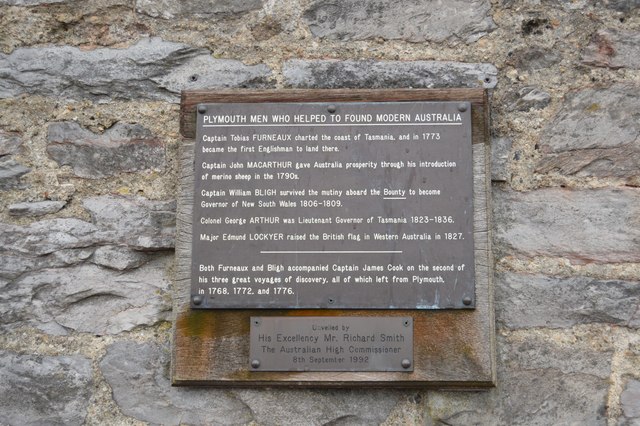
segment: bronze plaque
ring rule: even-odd
[[[409,317],[251,317],[249,371],[412,371],[413,371],[413,319]]]
[[[249,308],[441,309],[474,307],[473,181],[470,103],[464,102],[374,102],[370,103],[227,103],[198,105],[195,160],[191,295],[193,309]]]

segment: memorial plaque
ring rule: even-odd
[[[173,385],[319,387],[408,387],[444,389],[477,389],[495,386],[496,376],[491,237],[489,93],[481,88],[376,90],[362,89],[195,90],[182,92],[180,113],[181,153],[177,207],[175,295],[171,375]]]
[[[401,371],[409,372],[413,371],[413,319],[409,317],[251,317],[249,370],[254,371]]]
[[[198,105],[196,134],[191,286],[193,309],[242,308],[448,309],[474,307],[473,169],[470,103],[466,102],[351,102],[347,103],[215,103]]]

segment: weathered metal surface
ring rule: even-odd
[[[265,317],[251,317],[250,336],[250,371],[376,371],[381,372],[398,371],[413,372],[413,317]]]
[[[475,307],[474,277],[472,137],[471,108],[468,102],[331,103],[199,104],[196,136],[192,265],[192,308],[233,308],[461,309]]]

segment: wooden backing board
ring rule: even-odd
[[[180,127],[183,137],[177,219],[176,254],[177,267],[174,293],[174,339],[172,349],[171,375],[173,385],[327,387],[416,387],[446,389],[480,389],[494,386],[496,378],[494,314],[493,299],[491,242],[489,105],[486,91],[482,89],[412,89],[390,90],[339,90],[187,91],[182,94]],[[194,167],[195,110],[198,103],[237,102],[381,102],[385,101],[470,101],[472,106],[474,189],[474,229],[476,290],[476,310],[470,310],[263,310],[190,310],[191,230],[193,203]],[[249,329],[251,316],[411,316],[414,320],[414,372],[249,372]]]

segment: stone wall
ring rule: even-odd
[[[0,424],[251,424],[256,425],[529,424],[640,425],[640,5],[639,0],[345,0],[336,2],[327,0],[0,0],[0,401]],[[300,390],[171,388],[168,375],[177,171],[179,92],[195,88],[372,88],[485,86],[492,94],[494,242],[498,357],[498,387],[486,392],[371,390]]]

